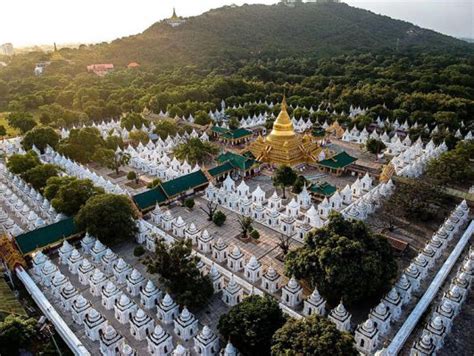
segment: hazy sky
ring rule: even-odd
[[[276,0],[121,0],[0,0],[0,43],[11,42],[16,46],[39,44],[78,42],[84,43],[106,41],[141,32],[156,21],[170,16],[174,5],[179,15],[184,16],[197,15],[209,9],[231,4],[255,3],[270,4],[276,3]],[[409,21],[421,26],[454,36],[474,38],[474,0],[345,0],[347,4],[367,9],[395,18]]]

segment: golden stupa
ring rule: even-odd
[[[250,144],[248,148],[258,161],[279,165],[287,165],[292,166],[303,163],[311,163],[316,162],[321,149],[310,134],[298,135],[295,133],[291,119],[287,111],[287,104],[284,96],[281,106],[281,110],[273,125],[271,133],[266,137],[259,136],[255,141]]]

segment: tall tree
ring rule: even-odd
[[[124,166],[128,164],[130,160],[130,154],[125,152],[119,151],[121,152],[115,152],[114,150],[106,148],[101,148],[96,151],[92,159],[97,162],[106,167],[115,171],[118,176],[120,167]]]
[[[253,230],[254,230],[253,225],[253,219],[250,217],[245,216],[241,215],[238,215],[237,220],[238,223],[240,227],[241,234],[243,239],[246,239]]]
[[[232,307],[228,313],[221,316],[218,325],[218,329],[224,338],[231,341],[241,352],[247,355],[270,355],[272,337],[277,329],[283,326],[286,320],[277,302],[273,297],[266,295],[265,296],[251,295],[243,300],[240,304]]]
[[[40,160],[37,154],[33,151],[29,151],[25,154],[14,154],[9,157],[7,163],[7,167],[12,173],[17,174],[21,174],[41,164]]]
[[[163,240],[159,240],[156,244],[155,256],[148,258],[145,263],[149,272],[159,274],[161,282],[167,287],[174,296],[178,304],[194,308],[200,307],[206,304],[214,291],[209,276],[202,274],[197,267],[200,258],[192,254],[192,245],[190,240],[179,240],[168,246]]]
[[[92,181],[88,179],[82,180],[74,179],[72,180],[63,180],[57,191],[54,197],[51,201],[52,206],[59,212],[69,216],[75,215],[86,203],[91,197],[104,192],[102,188],[95,187]],[[56,184],[56,180],[48,180],[45,190],[48,191],[48,184]]]
[[[213,144],[209,142],[204,142],[197,138],[191,138],[185,143],[180,144],[175,148],[173,152],[176,157],[181,160],[187,160],[191,164],[201,164],[206,163],[211,161],[214,155],[215,155],[219,152],[219,148]]]
[[[307,318],[299,319],[289,319],[281,328],[277,330],[273,336],[272,349],[271,347],[272,355],[285,355],[289,356],[306,355],[322,355],[345,356],[355,356],[359,355],[354,346],[354,339],[352,335],[346,332],[340,332],[332,322],[325,318],[317,315],[314,315]]]
[[[53,164],[42,164],[30,169],[22,174],[22,178],[27,182],[31,184],[36,190],[42,191],[46,185],[48,180],[52,177],[57,177],[61,171],[60,167]]]
[[[134,240],[138,229],[135,220],[138,216],[138,212],[129,198],[123,195],[105,194],[100,194],[90,198],[80,210],[76,216],[75,221],[79,229],[88,232],[99,239],[106,244],[129,240]]]
[[[327,225],[308,234],[304,246],[288,253],[285,261],[286,273],[301,279],[305,279],[313,286],[317,286],[321,294],[333,305],[343,299],[345,303],[352,304],[371,298],[377,298],[388,290],[397,274],[397,266],[387,239],[381,235],[373,234],[363,221],[347,221],[338,213],[331,213]]]
[[[55,149],[57,148],[60,139],[60,135],[51,127],[45,127],[34,127],[31,131],[27,132],[22,141],[22,145],[25,150],[30,150],[34,145],[43,153],[48,145]]]
[[[23,134],[24,134],[34,128],[37,124],[30,113],[24,112],[14,112],[7,115],[7,120],[10,126],[18,129]]]
[[[286,196],[286,187],[288,187],[292,186],[295,182],[297,178],[297,173],[290,167],[286,165],[281,165],[283,166],[278,167],[274,174],[273,178],[273,182],[275,186],[278,186],[282,188],[283,192],[283,197],[285,200]]]

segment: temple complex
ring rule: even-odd
[[[186,20],[179,16],[177,16],[175,8],[173,8],[173,12],[172,16],[168,19],[165,20],[167,24],[174,28],[179,26],[186,22]]]
[[[249,145],[249,149],[258,161],[278,165],[285,165],[294,166],[299,164],[316,162],[319,154],[322,150],[319,146],[313,139],[311,135],[305,134],[302,136],[295,133],[292,121],[287,111],[287,104],[284,97],[281,106],[281,110],[273,125],[271,133],[266,137],[259,136],[254,142]]]

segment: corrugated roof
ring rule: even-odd
[[[56,223],[43,227],[37,229],[18,236],[15,239],[17,245],[23,254],[27,254],[38,248],[42,248],[75,234],[78,232],[73,218],[67,218]]]
[[[319,165],[330,168],[335,169],[345,168],[347,166],[351,164],[356,161],[357,161],[357,158],[351,156],[344,151],[342,151],[342,152],[328,159],[323,160],[317,163]]]

